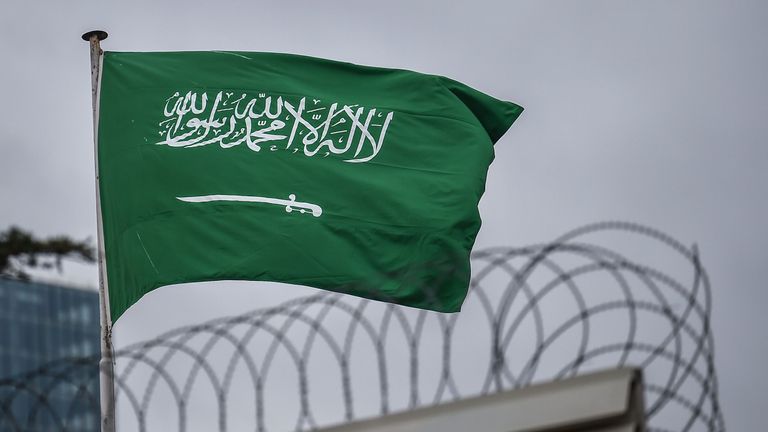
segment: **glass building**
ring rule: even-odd
[[[34,282],[25,282],[0,278],[0,409],[0,430],[21,430],[25,432],[72,430],[87,432],[98,430],[98,360],[100,331],[98,293],[94,290],[71,288]]]

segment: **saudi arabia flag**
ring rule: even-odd
[[[459,311],[470,280],[469,254],[481,223],[477,207],[494,154],[493,145],[522,112],[521,106],[492,98],[465,85],[443,77],[402,70],[377,68],[293,55],[241,52],[108,53],[104,54],[99,98],[98,153],[99,182],[111,317],[113,321],[142,296],[157,287],[188,282],[223,280],[261,280],[298,284],[442,312]]]

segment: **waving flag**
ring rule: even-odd
[[[470,279],[469,254],[481,223],[477,207],[494,154],[493,145],[522,112],[521,106],[492,98],[465,85],[443,77],[402,70],[377,68],[293,55],[239,52],[108,53],[104,55],[99,97],[98,156],[99,180],[111,315],[114,320],[149,291],[165,285],[211,280],[261,280],[299,284],[443,312],[459,311]]]

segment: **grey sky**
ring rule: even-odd
[[[498,144],[481,209],[484,223],[477,246],[520,245],[547,240],[581,224],[608,219],[632,220],[662,229],[685,242],[698,244],[714,285],[714,328],[721,400],[729,429],[737,431],[761,430],[768,376],[764,366],[768,345],[761,331],[768,327],[768,291],[764,290],[768,209],[765,189],[768,184],[768,110],[765,105],[768,98],[768,4],[759,0],[725,1],[431,1],[345,2],[339,1],[227,2],[166,1],[103,2],[6,1],[0,19],[0,45],[4,58],[0,73],[0,227],[15,223],[41,233],[96,237],[88,53],[80,33],[98,27],[111,33],[103,48],[118,51],[201,50],[215,49],[288,52],[445,75],[526,107],[526,112]],[[160,291],[128,313],[117,327],[117,337],[134,341],[175,325],[250,310],[278,297],[273,293],[283,285],[225,284],[226,295],[197,286],[186,290],[185,306],[163,314],[177,288]],[[94,269],[70,268],[67,278],[96,285]]]

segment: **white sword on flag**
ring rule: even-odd
[[[101,432],[116,432],[115,413],[114,359],[111,333],[112,325],[109,307],[109,296],[102,221],[99,180],[98,155],[99,94],[102,62],[102,51],[100,47],[100,41],[106,39],[108,35],[105,31],[95,30],[82,34],[82,39],[90,43],[90,53],[94,142],[94,152],[96,187],[98,249],[99,284],[101,341],[101,358],[99,363],[100,375],[100,392]]]

